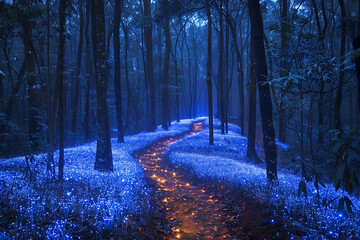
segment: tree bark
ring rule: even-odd
[[[221,132],[221,134],[225,134],[225,118],[224,93],[224,73],[223,69],[224,53],[224,41],[223,24],[223,20],[222,22],[223,16],[222,10],[223,6],[223,0],[220,0],[220,8],[219,12],[220,18],[219,25],[220,23],[219,42],[220,46],[219,47],[219,83],[219,87],[220,95],[219,93],[220,100],[219,104],[220,110]]]
[[[86,80],[85,101],[85,114],[84,118],[85,126],[85,140],[88,141],[90,140],[90,99],[91,79],[92,71],[91,67],[91,63],[90,56],[91,58],[90,47],[91,49],[90,42],[89,32],[90,8],[90,0],[86,0],[86,13],[85,26],[85,30],[84,34],[86,46],[85,50],[86,66]]]
[[[107,70],[106,57],[105,16],[104,9],[104,0],[92,0],[92,32],[93,48],[94,62],[96,86],[97,104],[97,140],[96,157],[94,167],[95,170],[104,171],[113,171],[113,163],[110,136],[110,128],[109,124],[107,100],[106,101],[107,93],[107,78],[106,74]]]
[[[288,38],[287,34],[288,30],[288,0],[282,0],[281,22],[281,59],[280,63],[281,67],[280,72],[280,77],[284,77],[288,76],[289,71],[286,57],[287,59]],[[279,107],[279,141],[280,141],[284,143],[286,142],[286,126],[287,128],[286,111],[285,104],[283,100],[280,100]],[[284,96],[282,96],[281,99],[284,99]],[[285,92],[284,95],[286,94]]]
[[[115,103],[116,107],[117,133],[117,138],[118,142],[124,142],[124,134],[123,123],[122,112],[121,89],[121,76],[120,53],[120,38],[119,34],[121,18],[121,5],[120,1],[115,1],[114,30],[113,40],[114,42],[114,70],[115,92]]]
[[[254,44],[254,56],[256,67],[256,75],[258,87],[260,104],[260,109],[262,121],[263,135],[264,148],[267,173],[267,178],[269,182],[277,181],[277,155],[275,141],[275,134],[273,125],[272,114],[272,104],[269,85],[265,83],[267,79],[267,68],[264,44],[263,22],[262,17],[259,0],[248,0],[249,12],[251,24],[251,39]]]
[[[80,81],[81,64],[82,60],[82,49],[83,43],[84,23],[83,4],[81,0],[79,1],[79,5],[80,25],[80,32],[78,49],[77,56],[76,78],[75,90],[74,97],[74,103],[72,119],[72,132],[75,133],[76,129],[77,118],[78,106],[79,99]]]
[[[28,130],[31,151],[36,151],[40,150],[41,146],[40,137],[41,128],[40,119],[40,90],[39,83],[36,77],[35,70],[35,54],[32,47],[32,24],[30,19],[28,15],[24,14],[21,17],[23,29],[24,55],[24,73],[26,81],[26,85],[28,90]],[[24,8],[30,7],[31,3],[28,1],[22,0],[21,2]]]
[[[212,62],[212,32],[211,27],[212,21],[211,17],[210,4],[210,0],[207,0],[206,5],[207,16],[208,22],[208,36],[207,51],[208,49],[207,58],[207,80],[208,100],[208,109],[209,129],[209,144],[212,145],[214,144],[213,123],[213,111],[212,90],[211,72]]]
[[[252,40],[250,43],[250,68],[249,91],[249,108],[248,131],[248,135],[247,140],[248,138],[246,157],[256,163],[261,163],[261,162],[256,152],[255,145],[256,147],[255,141],[256,143],[256,122],[257,124],[256,115],[256,94],[257,96],[256,89],[256,71],[255,67],[254,50],[254,43]]]
[[[344,0],[339,0],[339,2],[341,10],[341,44],[340,49],[339,74],[338,87],[336,93],[335,105],[334,118],[335,129],[340,130],[342,129],[341,118],[341,112],[342,94],[342,90],[344,82],[344,58],[345,54],[346,34],[346,11],[345,7]]]
[[[170,18],[167,14],[165,17],[165,26],[164,30],[165,36],[165,56],[164,60],[163,77],[163,91],[162,104],[163,108],[162,115],[162,126],[164,130],[168,130],[168,126],[169,118],[168,120],[169,114],[169,104],[168,106],[169,100],[168,84],[169,76],[169,72],[170,52],[170,46],[171,42],[170,37]],[[169,3],[168,0],[165,1],[166,7]]]
[[[61,182],[63,180],[64,172],[64,81],[63,83],[64,75],[64,61],[65,43],[66,17],[65,13],[67,4],[67,0],[60,0],[59,5],[59,26],[60,28],[59,37],[58,54],[57,59],[56,74],[56,78],[54,88],[58,88],[58,96],[59,106],[58,110],[59,118],[59,171],[58,178]],[[56,117],[55,112],[53,112],[53,116]],[[52,147],[54,140],[52,137]],[[52,110],[56,112],[56,108]],[[51,135],[54,136],[54,133]]]
[[[153,50],[152,31],[152,27],[151,4],[151,0],[144,0],[144,18],[145,16],[144,22],[145,26],[144,27],[144,33],[146,52],[146,77],[149,84],[150,96],[150,110],[147,117],[148,122],[147,131],[155,131],[156,127],[156,109],[155,105],[156,101],[155,86],[154,76],[153,59]]]

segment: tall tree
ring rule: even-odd
[[[65,45],[66,11],[67,0],[60,0],[59,5],[59,40],[57,61],[56,72],[56,77],[55,82],[54,89],[58,88],[58,95],[59,107],[58,111],[59,119],[59,171],[58,178],[60,181],[63,180],[64,170],[64,80],[63,82],[64,76],[64,57]],[[56,116],[55,112],[51,115],[54,117]],[[57,109],[55,108],[53,111]]]
[[[206,75],[207,80],[208,100],[208,109],[209,129],[209,144],[212,145],[214,144],[213,123],[213,115],[212,86],[211,76],[212,56],[212,29],[211,31],[212,25],[211,27],[212,21],[211,17],[210,4],[210,0],[206,0],[206,9],[208,22],[208,26],[207,28],[208,32],[207,55],[207,77]]]
[[[285,77],[287,76],[289,71],[288,68],[287,59],[288,37],[288,0],[282,0],[281,3],[281,38],[281,48],[280,73],[280,77]],[[285,101],[283,96],[281,96],[279,106],[279,141],[286,143],[286,130],[287,124],[286,115],[286,110],[284,101]]]
[[[83,4],[83,0],[79,0],[78,4],[80,20],[80,32],[78,48],[77,56],[76,75],[75,91],[74,96],[74,102],[72,120],[72,131],[74,134],[76,130],[77,116],[79,99],[80,83],[81,75],[80,77],[81,69],[82,55],[84,28],[84,23]]]
[[[248,0],[249,13],[251,24],[251,40],[254,44],[254,57],[256,68],[256,75],[258,86],[261,116],[262,120],[263,137],[267,174],[267,178],[269,182],[277,181],[277,154],[275,140],[275,135],[272,117],[272,104],[269,85],[265,83],[267,79],[267,68],[264,43],[263,20],[259,0]]]
[[[250,43],[250,75],[248,91],[249,91],[249,108],[248,131],[248,135],[247,150],[246,157],[253,161],[257,163],[261,162],[257,154],[255,149],[256,131],[256,104],[257,106],[256,99],[256,72],[255,67],[254,50],[254,46],[253,37]]]
[[[223,15],[222,11],[223,7],[223,0],[220,0],[220,7],[219,12],[220,18],[219,22],[220,26],[218,27],[220,28],[219,35],[220,33],[219,40],[219,45],[220,43],[219,50],[219,73],[218,71],[219,77],[219,96],[220,100],[219,100],[221,128],[221,134],[225,134],[225,109],[224,92],[225,88],[224,73],[224,40],[223,19]]]
[[[162,115],[162,127],[166,130],[168,130],[169,116],[169,96],[168,87],[169,73],[170,51],[171,40],[170,35],[170,17],[168,13],[166,12],[164,17],[165,17],[164,27],[165,39],[165,56],[164,60],[163,77],[163,84],[162,88],[163,88],[162,104],[163,108]],[[169,1],[168,0],[164,0],[164,5],[165,9],[168,9],[169,5]]]
[[[339,130],[341,130],[341,112],[340,114],[342,99],[342,90],[344,82],[344,58],[345,54],[346,36],[346,10],[344,0],[339,0],[340,7],[341,11],[341,42],[340,49],[339,74],[338,87],[336,93],[336,95],[334,117],[335,128]]]
[[[150,111],[148,111],[147,115],[147,131],[155,131],[156,127],[156,110],[155,106],[156,102],[155,85],[154,77],[153,58],[153,50],[152,31],[152,27],[151,4],[151,0],[144,0],[144,33],[146,52],[146,77],[149,84],[150,96]]]
[[[85,141],[88,141],[90,138],[90,98],[91,78],[92,74],[91,61],[90,56],[91,58],[90,48],[91,50],[89,33],[90,17],[90,8],[91,0],[86,0],[86,8],[85,25],[85,29],[84,34],[86,46],[85,50],[86,72],[85,83],[86,81],[85,94],[85,114],[84,119],[85,127],[84,125],[85,131]]]
[[[115,1],[114,22],[114,33],[113,37],[114,45],[114,61],[115,59],[114,66],[114,70],[115,92],[116,115],[117,124],[117,128],[118,130],[117,132],[118,142],[124,142],[124,133],[122,113],[121,89],[121,75],[120,68],[121,70],[120,61],[120,32],[119,34],[121,19],[121,5],[120,1]]]
[[[111,146],[110,135],[110,130],[108,114],[107,97],[107,79],[106,72],[107,74],[106,53],[105,16],[104,7],[104,0],[92,0],[91,10],[92,16],[92,34],[93,50],[96,86],[97,104],[97,141],[96,156],[94,168],[95,170],[104,171],[113,171],[113,163]]]
[[[20,17],[23,29],[22,35],[24,44],[24,75],[25,75],[28,98],[28,123],[30,146],[32,151],[39,151],[41,146],[40,139],[41,126],[40,119],[40,107],[41,109],[40,92],[39,83],[36,76],[35,71],[36,62],[35,57],[35,50],[33,47],[33,29],[31,20],[28,13],[23,12]],[[20,2],[23,8],[23,11],[26,11],[31,8],[32,1],[28,1],[22,0]]]

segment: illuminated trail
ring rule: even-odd
[[[162,198],[157,204],[161,205],[165,210],[167,221],[173,226],[172,231],[172,239],[230,239],[231,235],[225,225],[225,218],[222,213],[226,207],[224,203],[213,194],[200,184],[195,184],[191,183],[190,176],[185,176],[183,172],[179,170],[177,166],[171,165],[166,157],[167,152],[167,148],[178,140],[186,136],[194,134],[204,129],[204,125],[202,122],[192,123],[191,130],[172,137],[166,137],[158,140],[146,147],[134,153],[135,157],[140,161],[144,168],[146,176],[155,181],[158,189],[161,193]]]

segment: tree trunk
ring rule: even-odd
[[[28,90],[28,124],[30,147],[32,151],[36,151],[40,150],[41,146],[40,137],[41,128],[40,117],[40,88],[36,86],[40,84],[37,80],[35,72],[35,54],[32,47],[32,26],[31,19],[25,14],[21,16],[23,28],[24,54],[24,71],[26,82],[26,86]],[[30,7],[31,3],[23,0],[22,3],[24,7]]]
[[[130,105],[132,97],[132,91],[130,85],[129,77],[128,58],[128,29],[125,25],[123,21],[121,21],[123,27],[125,43],[125,54],[124,58],[125,62],[125,76],[126,84],[127,96],[126,119],[126,125],[125,123],[126,128],[124,129],[129,129],[130,111],[131,110]]]
[[[220,101],[219,103],[220,107],[220,112],[221,130],[221,134],[225,134],[225,118],[224,93],[224,71],[223,67],[224,55],[224,43],[223,22],[222,20],[223,16],[222,10],[223,6],[223,0],[220,0],[220,11],[219,9],[220,20],[219,25],[220,23],[220,30],[219,35],[220,33],[219,40],[219,45],[220,43],[219,50],[220,54],[219,55],[219,79],[220,89],[219,87],[220,95],[219,93]]]
[[[256,67],[256,74],[259,94],[261,118],[262,118],[263,138],[265,155],[267,174],[267,178],[269,182],[277,181],[277,156],[275,140],[275,134],[273,125],[272,114],[272,104],[269,86],[268,84],[264,84],[267,79],[267,68],[264,44],[263,22],[262,17],[259,0],[248,0],[249,12],[251,24],[251,39],[254,44],[254,56]]]
[[[59,171],[58,178],[61,182],[63,180],[64,172],[64,112],[64,80],[63,82],[64,76],[64,59],[65,45],[66,15],[65,11],[66,11],[67,0],[60,0],[59,5],[59,25],[60,29],[59,34],[59,40],[57,61],[56,72],[56,78],[55,83],[59,83],[55,85],[54,84],[54,88],[58,88],[58,95],[59,107],[58,111],[59,115]],[[55,113],[52,115],[55,116]]]
[[[280,63],[281,67],[280,72],[280,77],[284,77],[288,76],[289,71],[286,57],[287,59],[288,38],[287,34],[288,30],[288,0],[282,0],[281,22],[281,59]],[[283,142],[284,144],[286,141],[286,131],[287,121],[285,104],[283,100],[285,96],[282,96],[279,105],[279,141]]]
[[[344,82],[344,58],[345,54],[346,34],[346,11],[345,7],[344,0],[339,0],[339,2],[341,10],[341,44],[340,48],[339,75],[338,87],[336,93],[335,107],[334,116],[334,121],[335,127],[337,130],[341,130],[342,126],[341,121],[341,115],[340,110],[341,112],[342,94],[342,90]]]
[[[164,130],[168,130],[168,126],[169,118],[168,120],[169,114],[169,104],[168,106],[169,100],[168,84],[169,76],[169,71],[170,51],[170,46],[171,42],[170,37],[170,25],[169,20],[170,22],[169,15],[165,16],[165,27],[164,31],[165,35],[165,56],[164,60],[163,77],[163,88],[162,105],[163,109],[162,114],[162,126]],[[165,2],[166,6],[170,3],[166,0]]]
[[[213,123],[213,111],[212,90],[211,72],[212,62],[212,32],[211,27],[212,21],[211,17],[210,4],[210,0],[207,0],[206,5],[207,16],[208,22],[208,42],[207,46],[208,50],[207,63],[207,80],[208,100],[208,109],[209,129],[209,144],[212,145],[214,144]]]
[[[91,46],[90,45],[89,31],[90,9],[90,0],[86,0],[86,14],[85,33],[84,31],[85,37],[86,47],[85,51],[86,65],[86,80],[85,101],[85,114],[84,118],[85,126],[85,139],[87,142],[90,138],[90,99],[91,79],[92,71],[91,67],[91,63],[90,56],[91,58],[90,50]]]
[[[153,60],[153,52],[152,29],[152,25],[151,4],[151,0],[144,0],[144,14],[145,20],[144,33],[146,52],[146,77],[149,84],[150,92],[150,107],[149,116],[147,117],[148,121],[148,125],[147,130],[150,131],[155,131],[156,127],[156,111],[155,104],[156,100],[155,87],[154,75]]]
[[[77,56],[76,78],[75,90],[74,97],[74,103],[72,121],[72,132],[75,133],[76,129],[77,118],[78,104],[79,100],[80,80],[81,65],[82,57],[83,36],[84,28],[83,4],[82,1],[79,1],[79,5],[80,25],[80,32],[78,49]]]
[[[256,89],[256,73],[254,55],[254,43],[255,42],[251,41],[250,46],[250,67],[249,92],[249,108],[248,131],[248,135],[247,140],[248,138],[247,150],[246,157],[252,161],[256,163],[261,163],[261,162],[256,152],[255,148],[256,144],[255,145],[256,139],[256,122],[257,124],[256,115],[256,94],[257,96]]]
[[[107,93],[107,78],[106,74],[107,70],[106,57],[105,19],[104,6],[104,0],[92,0],[92,32],[93,48],[94,62],[96,86],[97,104],[97,140],[96,157],[94,167],[95,170],[104,171],[113,171],[113,163],[110,136],[110,130],[108,114],[107,99],[106,101]]]
[[[114,70],[115,92],[115,102],[116,108],[117,132],[117,136],[118,142],[124,142],[124,132],[123,125],[121,95],[121,76],[120,53],[120,38],[119,34],[121,18],[121,5],[120,1],[115,1],[114,30],[113,40],[114,42]]]

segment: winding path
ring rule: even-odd
[[[159,191],[161,191],[162,200],[159,203],[165,210],[167,221],[171,223],[172,227],[172,238],[179,239],[230,239],[231,235],[225,225],[225,219],[223,215],[223,210],[227,207],[224,203],[216,197],[214,193],[208,191],[200,184],[192,183],[190,176],[185,175],[179,170],[177,166],[173,166],[166,157],[167,152],[167,148],[178,140],[186,136],[194,134],[204,129],[203,122],[192,123],[191,130],[175,136],[162,138],[154,142],[148,146],[134,153],[134,155],[141,163],[145,170],[145,175],[155,181]]]

